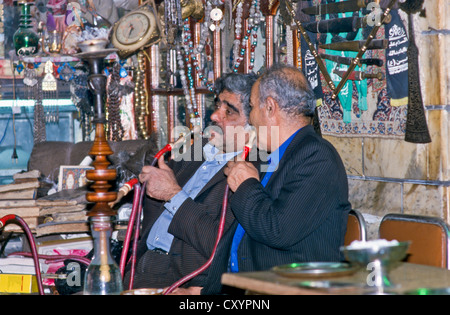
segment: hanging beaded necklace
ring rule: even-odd
[[[192,127],[200,124],[200,119],[198,109],[197,101],[195,95],[194,81],[193,74],[193,69],[191,59],[195,64],[196,58],[194,54],[194,47],[193,43],[192,36],[189,25],[190,22],[188,18],[183,21],[183,29],[184,33],[183,38],[183,49],[177,49],[177,58],[180,69],[180,78],[182,83],[185,96],[187,109],[190,120]],[[182,52],[182,51],[184,51],[184,57]]]
[[[186,106],[192,127],[201,125],[201,119],[198,108],[194,85],[194,75],[193,73],[194,67],[198,77],[202,83],[208,90],[213,91],[213,84],[209,82],[206,73],[205,75],[200,67],[200,63],[196,55],[202,52],[205,47],[207,36],[206,32],[209,32],[207,25],[209,25],[209,20],[204,22],[205,26],[202,31],[201,43],[194,49],[194,45],[192,33],[190,27],[190,20],[188,18],[183,21],[183,35],[182,50],[180,44],[177,44],[177,59],[180,71],[180,77],[186,101]]]
[[[248,22],[247,29],[244,36],[242,38],[242,24],[243,6],[243,2],[240,2],[237,6],[236,10],[235,31],[235,38],[233,51],[234,53],[234,64],[233,71],[237,72],[241,64],[244,59],[245,52],[247,49],[249,39],[251,38],[250,55],[250,59],[249,70],[254,70],[255,55],[256,47],[258,43],[258,36],[257,36],[259,24],[262,16],[260,8],[260,2],[257,0],[253,0],[250,8],[250,12]]]

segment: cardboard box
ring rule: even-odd
[[[35,293],[39,292],[38,289],[37,280],[35,275],[19,274],[0,274],[0,292],[3,293]]]

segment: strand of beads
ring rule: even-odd
[[[136,71],[135,83],[135,110],[137,114],[138,118],[138,128],[140,135],[143,139],[148,139],[149,136],[147,131],[146,122],[147,111],[148,97],[146,90],[144,77],[146,72],[145,59],[144,53],[139,52],[137,56],[137,61],[138,63]]]
[[[183,45],[185,66],[187,69],[185,83],[186,81],[186,87],[184,87],[184,91],[186,99],[189,116],[191,120],[191,124],[195,125],[199,116],[197,103],[195,95],[194,81],[193,74],[193,68],[192,63],[197,64],[198,63],[194,54],[194,47],[193,43],[192,34],[190,30],[189,20],[188,18],[184,20],[184,30]]]
[[[242,31],[242,25],[243,7],[243,3],[241,0],[238,5],[236,9],[235,28],[235,37],[233,49],[233,54],[235,62],[236,62],[239,57],[241,39]]]
[[[185,68],[186,68],[184,60],[183,51],[183,50],[179,44],[177,46],[177,60],[179,68],[180,78],[182,84],[183,90],[184,96],[185,94],[186,107],[188,111],[188,115],[190,116],[193,111],[193,106],[192,101],[190,95]]]
[[[208,0],[205,12],[205,17],[201,27],[200,38],[200,42],[195,49],[195,53],[201,54],[204,50],[210,35],[209,30],[209,25],[211,21],[210,14],[212,8],[212,4]],[[203,85],[207,88],[212,92],[213,90],[213,84],[208,82],[207,73],[204,73],[200,67],[200,64],[196,57],[194,53],[191,53],[191,58],[195,67],[197,74]],[[189,22],[186,27],[188,32],[190,33]]]
[[[235,72],[237,72],[241,64],[244,59],[246,49],[247,49],[249,38],[253,39],[252,40],[250,50],[250,62],[249,69],[253,71],[255,59],[255,54],[257,43],[257,37],[258,27],[260,20],[261,16],[260,5],[258,0],[253,0],[250,9],[250,11],[246,33],[242,39],[240,48],[239,55],[235,57],[235,62],[233,70]],[[239,24],[242,26],[238,19],[234,27]],[[236,34],[236,38],[238,41],[238,33],[235,29]],[[236,40],[234,45],[237,45]]]
[[[253,27],[251,33],[250,60],[249,69],[251,72],[254,68],[256,49],[256,47],[258,43],[258,27],[261,14],[260,8],[260,4],[261,3],[256,0],[252,1],[252,6],[250,9],[250,13],[249,24],[253,24]]]
[[[201,26],[200,37],[200,42],[197,46],[196,49],[196,53],[200,55],[203,51],[205,47],[206,42],[209,36],[209,26],[211,22],[210,14],[212,9],[212,5],[210,1],[207,1],[207,3],[205,11],[204,21]]]

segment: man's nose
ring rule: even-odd
[[[218,109],[217,109],[212,113],[210,119],[211,117],[211,120],[217,123],[222,122],[223,120],[224,115],[223,114],[220,108]]]

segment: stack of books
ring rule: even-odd
[[[40,213],[40,209],[35,200],[37,191],[40,185],[39,181],[40,173],[39,171],[32,171],[19,173],[13,175],[14,182],[12,184],[4,185],[0,185],[0,217],[12,214],[17,215],[23,218],[32,231],[35,231]],[[3,231],[14,232],[21,232],[24,230],[19,225],[13,224],[7,224]]]
[[[40,198],[36,201],[36,205],[40,208],[39,212],[41,224],[38,225],[36,231],[37,236],[39,236],[56,233],[70,233],[85,232],[89,231],[89,226],[88,222],[87,209],[88,204],[85,198],[86,191],[82,189],[76,189],[72,190],[64,190],[60,192]]]
[[[36,199],[37,188],[38,189],[40,185],[39,179],[40,175],[40,171],[32,171],[28,172],[17,173],[13,175],[14,183],[5,185],[0,185],[0,200],[27,200]]]
[[[22,200],[0,200],[0,217],[13,214],[19,216],[24,219],[24,220],[30,228],[32,232],[34,232],[38,223],[40,212],[40,207],[36,205],[36,200]],[[3,229],[6,232],[21,232],[23,231],[22,227],[16,224],[11,223],[6,225]]]

